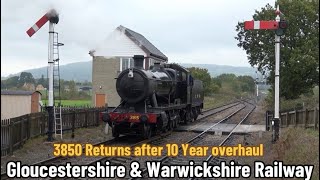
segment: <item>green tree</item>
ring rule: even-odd
[[[48,81],[46,77],[45,79],[43,74],[42,74],[40,79],[38,79],[37,84],[38,86],[40,84],[44,86],[42,87],[48,88]]]
[[[7,80],[3,80],[4,82],[3,81],[4,89],[6,89],[17,88],[19,80],[19,76],[15,76],[8,78]]]
[[[286,20],[289,25],[284,36],[281,37],[280,70],[280,95],[288,99],[293,99],[304,93],[310,92],[310,91],[315,85],[319,85],[319,0],[306,1],[294,0],[278,0],[282,14],[281,18]],[[275,32],[268,30],[244,30],[244,24],[240,21],[236,27],[237,35],[235,38],[239,41],[238,46],[244,49],[248,55],[249,63],[253,66],[257,66],[259,71],[263,73],[266,69],[271,72],[268,81],[274,85],[274,73],[275,65],[274,42]],[[252,18],[255,20],[275,20],[275,8],[268,4],[266,6],[256,11]]]
[[[25,83],[30,83],[35,84],[35,80],[32,74],[28,72],[21,72],[18,82],[18,87],[22,87]]]
[[[195,67],[190,67],[192,68],[187,68],[191,73],[194,78],[197,79],[201,80],[203,83],[204,90],[204,94],[207,95],[211,94],[215,92],[219,89],[218,85],[214,84],[214,83],[211,78],[210,74],[207,69]]]
[[[238,80],[240,84],[241,91],[244,92],[254,93],[255,91],[255,80],[250,76],[238,76]]]
[[[234,74],[222,74],[214,78],[216,80],[214,81],[220,82],[223,90],[223,93],[234,94],[240,92],[240,88],[238,80],[236,75]]]

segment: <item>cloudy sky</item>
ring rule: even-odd
[[[65,44],[60,50],[60,64],[92,60],[87,51],[97,47],[117,26],[122,25],[142,34],[169,58],[169,62],[213,64],[240,66],[249,66],[245,52],[237,46],[235,27],[238,21],[251,20],[255,10],[259,9],[268,3],[274,6],[274,0],[173,0],[55,0],[1,0],[1,77],[27,69],[47,66],[48,50],[48,23],[31,38],[25,32],[51,8],[55,8],[60,15],[60,22],[54,27],[59,34],[59,40]]]

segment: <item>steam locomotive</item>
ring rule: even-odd
[[[116,139],[121,134],[135,133],[141,135],[145,138],[150,138],[154,133],[170,131],[175,128],[181,123],[187,123],[196,120],[203,107],[203,98],[204,98],[202,81],[194,79],[188,70],[181,66],[176,64],[164,64],[156,63],[147,70],[143,70],[143,65],[144,55],[134,55],[134,67],[122,71],[118,76],[116,82],[116,89],[121,99],[120,105],[110,112],[106,111],[102,113],[102,120],[107,123],[112,127],[112,134]]]

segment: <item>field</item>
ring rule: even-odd
[[[204,109],[207,109],[217,107],[230,102],[235,99],[231,96],[223,95],[217,95],[219,94],[211,96],[206,96],[204,99]],[[92,100],[61,100],[62,107],[63,106],[70,106],[79,107],[88,106],[92,106],[91,101]],[[44,105],[48,104],[48,101],[46,100],[42,100],[42,101]]]
[[[62,107],[63,106],[72,106],[79,107],[88,106],[92,106],[91,101],[92,100],[61,100]],[[48,104],[48,101],[46,100],[42,100],[43,104]]]
[[[217,94],[210,96],[205,96],[204,99],[204,110],[212,108],[218,107],[233,101],[234,99],[235,101],[235,98],[231,96],[226,95],[222,95]]]

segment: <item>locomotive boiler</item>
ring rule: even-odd
[[[131,104],[135,104],[143,101],[148,99],[152,99],[153,94],[159,97],[169,97],[175,93],[176,86],[176,82],[173,77],[169,73],[172,69],[165,68],[158,63],[153,66],[151,70],[143,70],[143,56],[138,59],[140,57],[135,57],[135,62],[134,68],[130,68],[125,70],[120,73],[117,79],[116,84],[116,88],[119,95],[124,102]]]
[[[122,71],[118,76],[116,82],[116,89],[121,99],[120,105],[112,111],[102,113],[102,120],[108,123],[112,130],[112,135],[117,138],[121,134],[134,133],[142,135],[145,139],[156,133],[174,129],[180,123],[187,123],[196,119],[201,112],[203,105],[203,86],[200,80],[193,79],[189,71],[180,65],[174,64],[164,64],[156,63],[147,70],[143,69],[144,56],[140,55],[134,55],[134,67]]]

